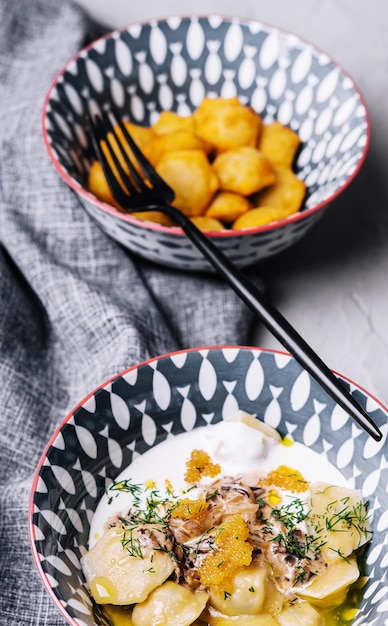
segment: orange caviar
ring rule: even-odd
[[[172,482],[168,479],[166,479],[165,482],[165,487],[167,492],[171,494],[173,491],[173,486]]]
[[[191,519],[195,519],[199,521],[203,520],[206,515],[208,507],[208,502],[203,498],[195,500],[185,498],[178,501],[176,506],[171,510],[171,517],[176,518]]]
[[[246,542],[249,532],[247,525],[240,514],[236,514],[229,518],[218,531],[214,539],[214,551],[207,555],[204,561],[201,569],[200,578],[201,582],[207,586],[225,584],[241,566],[246,566],[251,563],[253,546]]]
[[[309,484],[303,477],[301,473],[297,470],[284,465],[282,465],[269,473],[267,476],[260,480],[260,485],[277,486],[295,493],[304,492],[308,490]]]
[[[220,473],[221,469],[219,464],[213,463],[210,456],[205,452],[201,450],[193,450],[189,459],[186,463],[187,470],[184,477],[186,482],[194,483],[200,480],[202,476],[213,477]]]

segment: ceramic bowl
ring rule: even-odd
[[[58,74],[48,92],[43,109],[43,135],[50,159],[64,180],[77,194],[83,207],[105,232],[134,253],[157,263],[185,270],[206,270],[211,268],[180,228],[162,226],[124,214],[102,202],[86,190],[85,181],[92,157],[84,127],[84,112],[97,112],[112,101],[120,114],[141,125],[149,125],[155,122],[161,110],[172,110],[187,116],[207,96],[238,97],[243,104],[249,104],[268,123],[276,119],[299,133],[302,144],[294,169],[307,186],[306,199],[301,211],[283,220],[262,227],[206,233],[235,264],[242,267],[276,254],[299,240],[317,221],[334,198],[343,191],[357,173],[365,157],[369,143],[369,118],[363,98],[351,78],[326,54],[294,35],[256,21],[212,15],[205,17],[174,17],[130,26],[99,39],[78,53]]]
[[[222,420],[239,409],[252,413],[284,435],[304,444],[326,458],[342,472],[351,487],[360,489],[364,498],[369,501],[374,536],[366,555],[363,599],[353,626],[380,626],[388,622],[386,574],[388,563],[388,547],[386,539],[388,524],[388,465],[385,452],[388,410],[363,389],[342,377],[343,382],[384,433],[379,444],[367,436],[334,402],[290,355],[256,348],[232,347],[199,348],[161,356],[131,368],[104,383],[82,400],[64,420],[49,442],[37,469],[32,490],[29,516],[30,537],[35,562],[44,585],[64,618],[73,626],[107,625],[99,608],[94,605],[85,586],[79,559],[85,553],[91,521],[98,502],[108,486],[131,461],[168,437]]]

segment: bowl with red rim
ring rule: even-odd
[[[357,626],[380,626],[388,621],[388,605],[386,597],[386,572],[388,557],[386,534],[388,528],[387,497],[388,465],[385,452],[387,433],[388,409],[360,386],[342,376],[341,380],[382,431],[383,437],[379,443],[366,435],[289,354],[251,347],[231,346],[215,346],[191,349],[160,356],[134,366],[104,382],[79,402],[54,432],[43,453],[34,477],[29,510],[29,529],[33,556],[41,579],[57,608],[67,622],[73,626],[107,626],[109,622],[101,607],[93,602],[83,575],[81,560],[87,549],[91,523],[98,504],[110,484],[134,461],[161,443],[182,433],[189,433],[203,426],[210,428],[240,410],[255,416],[292,442],[298,442],[330,463],[341,473],[349,487],[358,489],[369,506],[373,537],[362,559],[362,572],[353,595],[348,600],[341,624]]]
[[[173,17],[134,24],[106,35],[90,44],[73,57],[57,75],[47,94],[42,113],[43,136],[50,160],[66,183],[76,192],[83,207],[91,217],[107,234],[134,253],[160,264],[185,270],[209,270],[209,265],[179,227],[163,225],[138,219],[105,203],[88,191],[86,181],[93,157],[85,127],[85,114],[95,114],[112,104],[119,115],[139,125],[150,126],[162,111],[172,111],[184,116],[190,115],[206,97],[237,97],[242,104],[252,107],[266,124],[276,120],[298,133],[302,144],[294,164],[294,172],[306,184],[306,195],[301,210],[283,219],[261,226],[232,230],[206,232],[237,266],[244,267],[278,253],[301,239],[319,219],[330,204],[353,180],[365,159],[369,144],[369,117],[363,97],[350,76],[328,55],[293,34],[254,20],[209,15]]]

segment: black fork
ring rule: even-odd
[[[160,211],[166,214],[181,228],[214,268],[226,281],[253,312],[257,314],[263,323],[278,340],[299,362],[340,406],[376,441],[381,441],[382,434],[369,416],[320,358],[283,316],[269,301],[261,290],[244,275],[210,239],[194,225],[188,217],[170,204],[174,198],[174,192],[156,172],[133,140],[122,121],[116,115],[113,124],[109,115],[104,111],[99,116],[87,119],[91,140],[114,199],[123,208],[129,211]],[[121,161],[106,136],[114,137],[121,156]],[[103,141],[110,156],[110,160],[100,145]],[[130,159],[128,155],[128,145],[132,154]],[[117,171],[113,172],[112,161]],[[127,170],[121,165],[124,161]]]

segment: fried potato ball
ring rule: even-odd
[[[183,130],[191,132],[194,132],[194,120],[192,116],[184,117],[179,115],[175,112],[171,111],[162,111],[159,116],[158,120],[153,124],[152,128],[154,133],[158,135],[163,135],[176,132],[177,131]]]
[[[242,146],[219,154],[213,162],[213,168],[219,178],[221,185],[221,189],[238,193],[247,196],[252,194],[276,182],[276,176],[275,171],[269,160],[260,152],[255,148],[247,146]]]
[[[126,120],[125,119],[124,125],[131,136],[139,148],[143,150],[154,137],[154,133],[152,127],[144,127]],[[119,134],[120,129],[116,126],[116,131]]]
[[[115,134],[108,133],[105,140],[101,142],[101,148],[105,156],[116,179],[121,180],[121,176],[119,171],[110,152],[111,150],[115,154],[120,165],[123,171],[129,176],[130,172],[124,155],[126,154],[140,175],[143,175],[139,167],[128,142],[119,125],[115,126]],[[153,132],[150,128],[142,127],[125,120],[124,124],[140,149],[144,150],[153,136]],[[109,143],[110,149],[108,148]]]
[[[278,207],[282,209],[285,217],[296,212],[300,209],[304,199],[306,191],[306,186],[304,182],[298,178],[294,172],[287,168],[281,167],[275,167],[276,179],[275,184],[256,195],[255,199],[257,206]]]
[[[194,120],[196,134],[213,145],[217,153],[240,146],[249,146],[256,147],[262,124],[261,117],[249,107],[245,106],[236,98],[205,98],[199,106],[194,112],[192,116]]]
[[[249,199],[242,195],[234,192],[224,191],[219,191],[215,196],[206,211],[205,215],[210,218],[214,218],[226,224],[230,224],[236,220],[241,215],[253,207]]]
[[[172,220],[165,214],[159,211],[140,211],[138,212],[131,212],[131,214],[139,219],[146,221],[150,221],[156,223],[166,226],[173,226],[174,224]]]
[[[193,223],[202,231],[214,231],[225,230],[225,226],[218,220],[214,218],[205,216],[198,216],[190,218]]]
[[[210,149],[209,144],[189,130],[178,130],[167,134],[156,135],[147,145],[143,151],[150,163],[155,166],[164,152],[191,149],[199,149],[209,153]]]
[[[175,193],[175,198],[173,205],[180,209],[184,213],[189,216],[195,216],[202,215],[209,204],[214,194],[218,189],[220,184],[218,178],[209,162],[206,153],[202,150],[195,149],[191,150],[168,151],[162,154],[156,168],[158,173],[173,189]]]
[[[106,180],[102,167],[99,161],[94,161],[91,166],[88,174],[87,185],[88,190],[102,201],[112,205],[116,207],[116,204]]]
[[[269,158],[273,165],[287,167],[291,169],[295,158],[296,153],[301,143],[299,136],[293,130],[285,126],[276,121],[271,124],[263,125],[258,146],[259,150]]]
[[[278,207],[261,206],[251,209],[237,218],[231,227],[234,230],[246,229],[247,228],[262,226],[281,219],[285,217],[283,210]]]
[[[174,205],[189,217],[202,218],[196,221],[202,230],[238,229],[261,225],[284,218],[300,209],[306,193],[305,183],[296,176],[292,168],[301,140],[296,132],[276,121],[266,125],[251,107],[243,105],[238,98],[206,97],[191,116],[183,117],[172,111],[162,111],[156,123],[150,127],[144,127],[129,121],[123,121],[127,129],[139,147],[159,174],[173,188],[175,195]],[[120,209],[111,193],[100,164],[95,160],[90,169],[87,182],[88,189],[102,200]],[[139,219],[156,222],[165,225],[174,225],[170,218],[158,211],[134,213]],[[127,166],[118,148],[116,138],[109,134],[107,138],[127,174]],[[132,153],[120,129],[116,128],[117,135],[126,153],[131,157]],[[102,148],[107,156],[113,172],[120,179],[116,166],[107,150],[106,142],[102,142]],[[131,159],[139,174],[143,175],[135,159]]]

